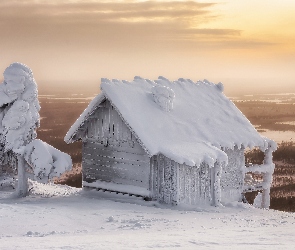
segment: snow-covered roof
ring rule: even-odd
[[[130,82],[126,81],[102,79],[101,87],[102,93],[95,98],[74,124],[66,135],[65,140],[68,143],[73,141],[73,137],[78,129],[89,115],[99,104],[105,97],[109,100],[138,138],[150,155],[155,155],[161,153],[179,163],[184,163],[191,166],[198,165],[203,161],[212,166],[215,161],[227,161],[227,155],[219,148],[248,147],[258,146],[264,149],[267,144],[265,138],[260,135],[245,116],[240,111],[223,93],[223,86],[221,83],[217,84],[212,83],[206,80],[195,82],[181,78],[177,81],[170,81],[163,77],[159,77],[158,80],[152,81],[138,77],[136,77]]]

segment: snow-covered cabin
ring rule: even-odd
[[[136,77],[130,82],[126,81],[102,79],[101,86],[101,93],[93,99],[86,109],[72,126],[65,137],[65,142],[70,143],[79,140],[83,140],[82,162],[83,186],[139,195],[170,204],[208,204],[217,205],[221,202],[227,202],[238,201],[242,199],[242,194],[248,190],[263,190],[263,207],[269,207],[269,191],[274,166],[272,162],[272,152],[276,147],[275,143],[261,136],[242,113],[223,93],[223,87],[221,83],[215,84],[206,80],[195,82],[185,79],[174,81],[161,77],[154,81]],[[266,152],[264,165],[245,168],[244,150],[255,146]],[[245,185],[244,180],[246,172],[262,173],[263,181],[255,185]]]

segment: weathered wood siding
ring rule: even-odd
[[[82,160],[82,167],[83,181],[90,182],[97,180],[141,187],[149,189],[150,173],[150,159],[137,140],[108,100],[106,100],[88,119],[84,125],[85,126],[85,136],[83,141]]]
[[[179,202],[182,203],[195,205],[193,204],[211,204],[212,200],[212,190],[213,192],[212,186],[213,182],[211,182],[212,176],[211,170],[208,165],[203,163],[200,167],[193,167],[182,164],[179,165]]]
[[[178,198],[178,163],[173,161],[161,154],[151,157],[151,186],[152,198],[161,202],[169,204],[177,204],[179,199]]]
[[[214,170],[209,168],[207,164],[202,164],[199,168],[195,167],[191,167],[184,164],[179,164],[161,154],[151,158],[151,169],[152,167],[151,175],[152,179],[151,186],[151,190],[153,198],[154,199],[164,203],[173,204],[205,204],[210,204],[212,203],[214,187]]]
[[[222,167],[221,182],[221,202],[227,202],[238,201],[241,199],[242,191],[243,191],[244,175],[243,168],[244,170],[245,162],[244,149],[239,149],[236,147],[233,149],[224,149],[224,151],[228,156],[228,165]]]

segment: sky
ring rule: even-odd
[[[1,73],[11,63],[15,61],[25,63],[33,70],[36,81],[41,85],[60,86],[80,86],[99,89],[100,77],[131,80],[137,75],[154,80],[161,75],[172,80],[182,77],[194,80],[207,79],[213,82],[223,82],[227,94],[241,93],[295,92],[295,0],[258,0],[239,1],[235,0],[189,1],[131,1],[61,0],[0,0],[0,69]]]

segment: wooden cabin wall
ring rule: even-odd
[[[150,159],[137,140],[108,100],[106,100],[89,118],[85,124],[85,136],[83,141],[82,160],[82,167],[83,181],[90,182],[97,180],[142,187],[149,189],[150,167]]]
[[[212,169],[210,169],[208,165],[202,163],[199,168],[195,167],[191,167],[184,164],[179,164],[161,154],[151,158],[151,178],[152,176],[151,191],[154,199],[164,203],[173,204],[182,204],[180,203],[189,204],[211,204],[212,200],[213,185],[212,178]]]
[[[224,149],[224,151],[228,157],[228,165],[222,167],[221,182],[221,202],[227,202],[238,201],[241,199],[241,195],[243,190],[244,178],[244,174],[243,170],[245,165],[244,149],[239,149],[236,147],[233,149]]]
[[[152,198],[161,202],[169,204],[177,204],[179,200],[178,197],[178,163],[173,161],[161,154],[151,157],[151,188]]]
[[[212,177],[212,169],[206,164],[202,163],[199,167],[193,167],[182,164],[179,165],[179,184],[180,188],[179,193],[179,199],[180,203],[191,204],[191,205],[200,204],[211,204],[212,200],[213,191],[212,184],[213,186]]]

